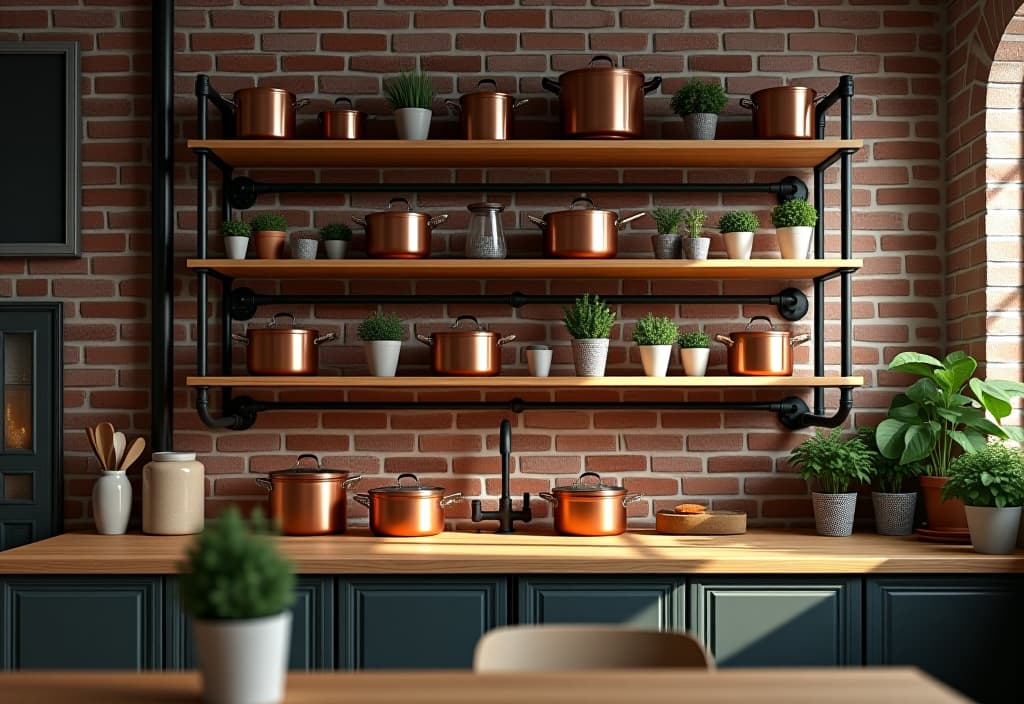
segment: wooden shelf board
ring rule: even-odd
[[[730,168],[809,168],[823,162],[839,149],[860,149],[863,140],[820,140],[478,140],[428,140],[416,142],[397,140],[188,140],[188,149],[207,149],[235,168],[397,167],[405,168],[481,168],[526,167],[551,168],[611,167]]]
[[[730,260],[718,259],[701,260],[615,259],[596,260],[574,259],[517,259],[495,260],[441,259],[376,259],[308,260],[286,259],[275,260],[187,259],[188,269],[209,269],[234,278],[413,278],[468,279],[538,278],[557,279],[575,278],[654,279],[810,279],[842,269],[858,269],[863,266],[863,259],[786,260],[774,259]]]
[[[191,387],[294,388],[339,389],[417,389],[426,390],[449,389],[505,390],[584,389],[704,389],[743,388],[748,389],[830,387],[858,387],[864,384],[863,376],[837,377],[742,377],[736,376],[674,377],[618,376],[592,377],[558,376],[546,377],[514,376],[474,377],[439,376],[380,377],[364,376],[189,376],[186,384]]]

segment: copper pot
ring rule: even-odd
[[[396,485],[370,489],[367,494],[355,494],[353,499],[370,510],[369,521],[371,531],[377,536],[406,537],[417,537],[435,535],[444,530],[444,507],[462,501],[461,492],[445,495],[442,487],[424,486],[413,473],[401,473],[397,479]],[[411,478],[415,484],[402,484],[404,478]]]
[[[728,373],[735,375],[754,376],[792,376],[793,364],[792,348],[810,339],[810,335],[806,334],[791,335],[789,331],[775,330],[767,316],[753,316],[743,331],[733,332],[728,336],[716,334],[715,339],[727,346]],[[769,323],[769,330],[753,331],[749,329],[758,319]]]
[[[815,135],[815,103],[827,96],[816,97],[815,91],[809,88],[792,86],[762,89],[753,93],[749,99],[741,98],[739,102],[742,107],[752,110],[753,129],[754,137],[760,139],[813,139]]]
[[[562,130],[565,137],[602,138],[641,138],[644,133],[644,96],[661,85],[662,79],[658,76],[645,82],[643,73],[631,69],[615,68],[611,56],[602,55],[593,57],[587,67],[562,73],[557,81],[547,78],[542,79],[543,87],[559,96]],[[598,61],[608,62],[609,66],[593,66]]]
[[[600,536],[617,535],[625,532],[627,525],[627,506],[642,499],[641,493],[630,493],[622,486],[604,484],[597,472],[583,472],[572,485],[556,487],[550,492],[540,492],[540,497],[553,505],[554,527],[559,534],[586,536]],[[588,476],[597,479],[596,483],[588,483],[583,480]]]
[[[295,110],[307,104],[309,99],[298,99],[290,92],[282,89],[266,87],[252,87],[239,90],[234,93],[232,101],[236,109],[236,134],[237,138],[260,139],[292,139],[295,132]]]
[[[516,339],[515,335],[502,336],[498,333],[486,331],[473,316],[464,315],[458,317],[448,331],[437,332],[428,337],[420,334],[416,336],[419,341],[431,347],[432,351],[431,362],[432,371],[436,374],[462,376],[493,376],[499,374],[501,369],[501,346]],[[459,324],[465,320],[472,321],[475,329],[458,329]]]
[[[331,110],[320,112],[318,116],[321,128],[321,134],[324,139],[332,139],[353,140],[362,138],[365,132],[366,115],[361,111],[355,109],[350,98],[340,97],[335,100],[335,107]],[[337,107],[343,103],[348,103],[348,109]]]
[[[366,250],[369,257],[396,258],[423,258],[429,256],[431,249],[431,229],[447,221],[448,215],[443,214],[432,217],[423,213],[413,212],[407,199],[401,197],[391,198],[388,204],[388,210],[371,213],[365,217],[353,216],[352,220],[366,229]],[[406,208],[402,211],[396,211],[391,209],[395,203],[402,203]]]
[[[516,101],[511,95],[497,91],[497,83],[491,79],[483,79],[478,82],[477,91],[462,95],[458,102],[450,99],[445,99],[445,104],[460,117],[460,132],[463,139],[508,140],[512,135],[513,111],[527,103],[528,99]],[[490,90],[478,90],[483,85],[491,85]]]
[[[346,489],[360,479],[361,475],[353,475],[346,471],[321,468],[317,456],[310,454],[303,454],[298,457],[294,468],[271,472],[269,480],[257,479],[258,485],[269,490],[270,517],[279,524],[282,533],[286,535],[315,535],[341,533],[346,530]],[[303,459],[313,459],[314,467],[302,466]]]
[[[624,225],[643,216],[644,212],[620,219],[611,211],[597,209],[593,201],[584,194],[572,201],[568,210],[558,211],[545,214],[543,219],[530,215],[528,219],[542,229],[544,255],[550,257],[575,258],[614,258],[617,253],[617,235]],[[578,203],[589,207],[577,209]]]
[[[318,329],[306,328],[296,325],[293,316],[288,313],[278,313],[263,327],[250,327],[244,336],[232,333],[232,339],[247,345],[247,367],[250,374],[259,375],[314,375],[318,373],[318,345],[324,342],[334,340],[336,336],[334,332],[320,335]],[[279,318],[289,317],[290,323],[279,322]]]

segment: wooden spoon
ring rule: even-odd
[[[145,440],[141,437],[137,437],[132,442],[125,452],[120,468],[126,471],[142,454],[145,448]]]
[[[121,464],[126,448],[126,437],[124,433],[120,431],[115,431],[113,437],[114,459],[114,469],[121,469]]]
[[[108,422],[104,422],[97,425],[94,430],[98,449],[103,459],[103,464],[105,469],[110,470],[116,469],[114,458],[114,428],[112,424]]]
[[[108,469],[105,464],[105,458],[98,445],[97,444],[94,428],[88,425],[85,429],[87,436],[96,456],[104,470]]]

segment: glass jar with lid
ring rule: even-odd
[[[193,534],[202,532],[204,527],[205,490],[204,465],[196,459],[196,452],[155,452],[143,469],[143,532],[149,534],[172,535]]]
[[[465,254],[466,258],[498,259],[505,258],[507,253],[507,247],[501,223],[500,213],[504,210],[504,206],[498,203],[486,202],[478,202],[466,206],[471,214],[465,247]]]

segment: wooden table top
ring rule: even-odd
[[[901,704],[951,704],[971,701],[918,670],[913,668],[779,669],[693,670],[631,670],[553,673],[476,674],[466,671],[386,671],[291,673],[287,676],[285,704],[389,703],[416,704],[468,704],[515,702],[574,704],[623,704],[629,702],[660,704],[735,702],[765,704],[858,704],[897,702]],[[0,700],[38,704],[86,704],[183,702],[200,702],[200,678],[197,672],[68,672],[0,672]]]

